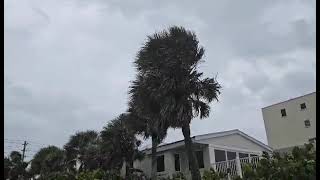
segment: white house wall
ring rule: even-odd
[[[204,147],[199,147],[194,150],[203,150],[204,165],[204,169],[199,169],[201,173],[205,169],[209,169],[214,162],[215,164],[214,149],[226,150],[236,152],[259,153],[259,154],[263,151],[269,151],[266,148],[246,138],[239,134],[225,135],[227,136],[216,137],[194,141],[203,144],[209,144]],[[174,158],[174,154],[180,154],[180,169],[186,176],[190,175],[187,155],[186,155],[184,147],[179,147],[181,148],[170,149],[158,153],[157,156],[164,155],[165,171],[157,173],[166,177],[175,173]],[[135,161],[134,164],[135,168],[143,170],[145,174],[149,177],[151,176],[151,155],[147,155],[142,161]]]
[[[220,137],[216,137],[208,139],[202,140],[197,141],[197,142],[211,145],[224,146],[232,148],[236,148],[243,149],[250,151],[264,151],[268,150],[250,140],[249,140],[238,134],[231,134],[233,135],[229,135]]]

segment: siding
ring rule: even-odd
[[[270,106],[262,109],[262,113],[264,121],[269,145],[276,150],[290,147],[304,145],[302,144],[307,143],[310,138],[316,137],[316,93],[312,93],[307,95],[290,100]],[[305,120],[310,120],[311,127],[305,129],[304,122]],[[281,117],[280,109],[286,109],[287,117]],[[300,109],[300,104],[305,103],[307,107],[304,111]]]
[[[266,149],[253,142],[252,141],[237,134],[233,134],[231,135],[230,135],[219,137],[203,140],[197,141],[200,143],[204,143],[213,145],[224,146],[228,147],[244,149],[250,151],[266,151]]]

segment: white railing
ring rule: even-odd
[[[235,176],[240,175],[238,176],[242,177],[242,169],[245,164],[251,164],[255,167],[257,167],[257,165],[261,157],[257,156],[251,156],[253,157],[237,158],[233,160],[224,161],[213,163],[212,166],[217,172],[228,174],[228,168],[229,170],[229,175],[231,176]]]

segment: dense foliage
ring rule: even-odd
[[[218,180],[222,179],[226,177],[226,174],[219,173],[217,172],[212,168],[208,169],[210,170],[205,170],[203,173],[202,179],[205,180]]]
[[[27,165],[28,167],[28,163],[22,161],[22,157],[21,153],[16,151],[12,151],[9,156],[10,157],[4,157],[4,178],[8,178],[13,180],[16,179],[23,177],[28,177],[28,173],[26,170]]]
[[[135,108],[139,109],[148,108],[147,112],[152,113],[141,113],[141,115],[146,115],[151,119],[157,121],[152,123],[164,128],[170,127],[177,128],[181,128],[184,136],[186,151],[190,165],[192,179],[196,180],[201,178],[198,165],[193,150],[193,145],[190,136],[190,123],[192,119],[198,116],[204,118],[209,116],[210,108],[209,103],[217,99],[220,92],[220,84],[213,78],[203,78],[203,73],[198,71],[198,65],[203,62],[204,48],[200,46],[196,34],[182,27],[173,26],[168,29],[151,35],[138,53],[135,63],[138,73],[136,80],[133,84],[133,90],[141,88],[141,91],[133,91],[132,95],[139,93],[146,98],[132,98],[134,102],[141,102]],[[147,99],[144,101],[140,100]]]
[[[311,144],[306,144],[304,148],[298,147],[294,147],[290,153],[278,153],[276,152],[271,155],[264,153],[263,157],[258,164],[256,168],[252,166],[248,165],[244,167],[243,171],[243,179],[254,180],[254,179],[269,180],[281,180],[285,179],[288,180],[292,180],[309,179],[307,180],[315,179],[316,171],[316,155],[314,146]]]

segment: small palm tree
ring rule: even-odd
[[[134,131],[127,126],[128,116],[127,114],[122,114],[107,124],[100,133],[101,141],[101,150],[102,154],[106,154],[110,157],[108,165],[114,170],[119,171],[125,161],[126,167],[126,176],[130,176],[130,171],[133,167],[133,162],[136,158],[140,158],[141,153],[137,150],[141,143],[140,141],[136,139]]]
[[[79,168],[79,172],[83,171],[90,170],[97,168],[99,166],[99,162],[96,160],[95,155],[97,154],[98,150],[99,140],[99,136],[98,132],[92,130],[88,130],[88,131],[81,132],[77,132],[76,134],[71,136],[69,140],[64,146],[64,147],[66,154],[66,159],[67,161],[68,169],[72,171],[76,171],[75,166],[76,168],[76,163],[79,162],[80,164]]]
[[[193,180],[201,179],[197,162],[192,147],[192,141],[190,135],[190,123],[193,118],[198,116],[204,118],[209,116],[210,108],[209,103],[218,99],[221,87],[217,81],[213,78],[202,78],[203,73],[197,71],[198,66],[201,61],[204,54],[204,48],[199,45],[199,41],[194,33],[186,30],[182,27],[178,27],[174,26],[165,31],[160,32],[148,37],[148,41],[144,45],[139,52],[135,64],[142,77],[141,78],[145,80],[149,94],[159,105],[161,121],[175,128],[182,128],[182,132],[184,136],[186,151],[190,164],[190,168]]]
[[[31,167],[30,171],[33,176],[38,175],[40,175],[40,179],[47,179],[47,177],[51,176],[53,173],[62,172],[65,170],[65,154],[63,150],[55,146],[49,146],[39,150],[34,156],[31,162]]]
[[[22,161],[22,156],[20,152],[16,151],[12,151],[9,156],[9,158],[4,158],[4,173],[6,178],[12,179],[27,178],[27,175],[26,168],[28,164],[28,163]]]

